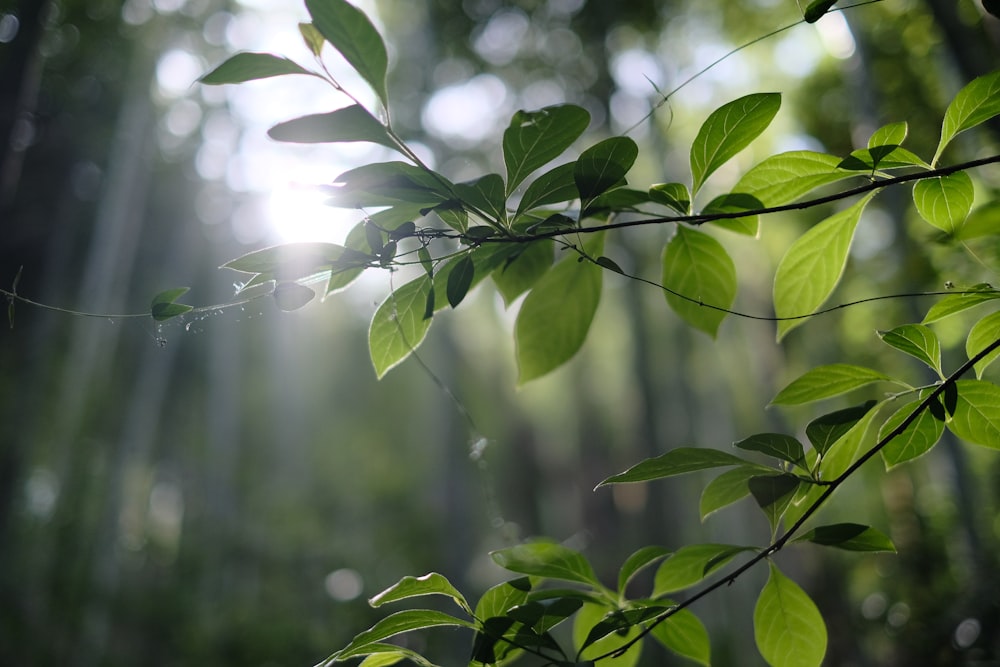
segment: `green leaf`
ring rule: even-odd
[[[883,342],[921,361],[940,374],[942,374],[940,342],[935,333],[927,326],[920,324],[906,324],[887,332],[877,332]]]
[[[774,281],[774,299],[776,315],[780,318],[786,318],[778,322],[777,333],[778,341],[789,332],[809,319],[801,316],[813,314],[825,302],[839,282],[846,264],[852,239],[863,210],[875,193],[870,193],[849,208],[837,213],[811,228],[790,247],[779,264]]]
[[[163,291],[155,295],[152,300],[150,308],[151,314],[155,321],[164,321],[176,317],[193,310],[193,307],[188,305],[175,303],[176,300],[189,291],[190,287],[182,287]]]
[[[552,600],[543,602],[537,601],[531,601],[508,610],[507,616],[521,623],[537,632],[546,632],[577,612],[584,603],[582,599],[558,597]]]
[[[403,633],[415,630],[435,627],[454,626],[475,629],[474,624],[447,614],[432,610],[417,609],[413,610],[400,611],[382,619],[369,629],[355,636],[349,644],[335,655],[338,662],[350,657],[366,655],[366,650],[384,639]]]
[[[675,613],[664,621],[654,627],[651,633],[654,639],[669,650],[680,656],[687,658],[707,667],[711,664],[711,646],[708,632],[698,617],[686,608]]]
[[[877,404],[867,411],[844,435],[834,442],[824,454],[819,471],[819,478],[826,480],[834,480],[844,473],[860,456],[871,442],[871,427],[883,404]]]
[[[307,277],[326,270],[334,263],[351,254],[350,250],[341,245],[329,243],[293,243],[269,247],[254,251],[226,263],[220,267],[247,273],[265,275],[272,279],[292,281]]]
[[[419,667],[435,667],[431,662],[415,651],[390,644],[379,644],[367,647],[366,651],[377,647],[380,652],[369,653],[358,665],[358,667],[387,667],[394,665],[403,660],[409,660],[415,663]]]
[[[962,88],[949,105],[943,118],[941,137],[932,162],[936,165],[945,148],[956,135],[1000,114],[1000,70],[977,78]]]
[[[748,483],[750,478],[758,476],[769,471],[766,467],[754,465],[741,465],[718,476],[706,485],[701,495],[699,510],[702,521],[715,512],[742,499],[750,494]]]
[[[819,545],[830,546],[846,550],[868,552],[895,552],[896,550],[891,540],[881,532],[869,526],[851,523],[841,523],[822,526],[816,528],[792,540],[796,542],[808,541]]]
[[[858,172],[871,172],[917,166],[927,169],[932,168],[924,160],[910,151],[898,146],[886,145],[856,150],[837,164],[839,169]]]
[[[280,123],[269,130],[268,135],[276,141],[303,143],[368,142],[378,144],[399,151],[399,148],[388,133],[385,127],[365,109],[356,104],[327,113],[308,115]]]
[[[531,243],[521,248],[504,264],[493,271],[492,276],[497,288],[504,300],[505,305],[509,307],[516,298],[536,284],[540,277],[547,272],[554,262],[554,243],[549,239],[542,239]]]
[[[455,184],[455,190],[464,203],[486,214],[491,222],[498,224],[502,224],[506,221],[505,196],[503,178],[498,174],[488,174],[473,181],[466,183]]]
[[[687,186],[681,183],[663,183],[652,185],[649,189],[649,194],[651,201],[664,205],[675,210],[683,215],[689,214],[691,210],[691,196]]]
[[[312,23],[299,22],[298,27],[301,35],[306,46],[314,56],[318,57],[321,55],[325,40],[323,36]]]
[[[819,187],[853,177],[855,174],[836,169],[840,159],[835,156],[811,151],[791,151],[768,157],[753,167],[742,176],[733,188],[732,192],[752,195],[768,207],[778,206],[793,202]]]
[[[591,566],[584,556],[578,552],[553,542],[537,541],[491,552],[491,557],[496,564],[508,570],[522,574],[576,582],[601,587]]]
[[[713,572],[727,563],[740,553],[756,549],[752,547],[726,544],[696,544],[682,546],[658,567],[655,577],[652,597],[658,598],[670,593],[688,588],[700,582]]]
[[[723,246],[710,235],[679,225],[675,235],[666,246],[663,257],[662,285],[667,289],[665,297],[670,307],[690,325],[715,337],[721,323],[735,299],[737,284],[735,265]]]
[[[959,240],[968,240],[990,236],[1000,235],[1000,200],[992,200],[972,211],[962,226],[955,231],[954,237]]]
[[[265,53],[244,52],[235,54],[210,72],[201,77],[198,81],[204,84],[211,85],[232,84],[290,74],[314,74],[288,59]]]
[[[502,145],[507,174],[507,196],[532,172],[563,153],[585,130],[590,121],[590,114],[581,107],[566,104],[547,107],[537,111],[530,112],[521,110],[515,113],[508,128],[504,132]]]
[[[772,433],[763,433],[751,436],[733,444],[738,448],[750,451],[757,451],[801,467],[804,462],[804,450],[802,445],[796,438],[784,434]]]
[[[966,343],[966,352],[970,360],[1000,338],[1000,310],[986,316],[978,321],[970,331]],[[981,379],[984,370],[1000,356],[1000,349],[991,352],[974,365],[977,379]]]
[[[576,165],[575,161],[556,167],[542,174],[528,185],[518,205],[515,217],[519,216],[524,212],[540,206],[556,203],[565,202],[575,199],[579,196],[574,176]]]
[[[388,206],[395,206],[401,202],[421,205],[425,208],[432,209],[451,199],[453,186],[442,176],[403,162],[392,161],[365,165],[340,174],[334,182],[329,204],[343,208],[366,208]]]
[[[723,451],[709,448],[691,448],[683,447],[671,450],[660,456],[647,459],[618,474],[608,478],[598,484],[597,488],[611,484],[649,481],[711,468],[747,464],[746,460]]]
[[[373,597],[368,602],[373,607],[378,607],[385,604],[417,596],[432,595],[443,595],[451,598],[464,610],[471,614],[472,610],[464,597],[443,575],[432,572],[420,577],[406,576],[392,586]]]
[[[577,160],[574,172],[574,180],[582,202],[582,208],[586,210],[588,202],[623,181],[626,175],[634,163],[638,154],[638,147],[634,140],[627,137],[617,136],[602,141],[583,151]]]
[[[389,370],[407,358],[422,341],[430,325],[430,320],[423,318],[432,282],[430,277],[425,275],[402,286],[389,295],[378,308],[371,322],[369,330],[369,347],[372,361],[378,378],[382,378]]]
[[[740,152],[767,128],[780,107],[781,97],[779,93],[759,93],[745,96],[722,106],[710,114],[700,129],[692,145],[690,158],[692,174],[694,179],[692,193],[697,194],[706,179],[723,164]]]
[[[807,7],[804,13],[804,20],[808,23],[815,23],[821,18],[830,10],[837,0],[812,0]]]
[[[782,574],[774,563],[769,561],[769,577],[756,603],[754,613],[754,631],[757,647],[764,659],[773,667],[820,667],[826,652],[827,634],[822,615],[807,594],[793,581]]]
[[[888,124],[876,130],[871,136],[868,142],[868,148],[874,148],[884,146],[898,146],[902,144],[906,138],[908,133],[908,125],[905,121]]]
[[[979,380],[961,380],[956,383],[958,393],[957,402],[947,426],[958,437],[968,442],[1000,450],[1000,387],[992,383]]]
[[[475,273],[475,268],[473,260],[469,254],[466,255],[457,260],[453,269],[448,276],[447,289],[447,295],[448,301],[452,308],[456,308],[465,297],[469,289],[472,284]]]
[[[624,612],[617,610],[610,611],[603,605],[585,604],[574,618],[573,638],[574,645],[578,647],[578,657],[584,660],[591,660],[597,656],[611,652],[635,638],[640,629],[633,624],[629,624],[626,614],[642,617],[649,612],[641,609],[635,609]],[[621,656],[600,661],[616,667],[632,667],[637,664],[641,655],[642,643],[640,642],[632,646]]]
[[[668,556],[671,552],[665,548],[660,546],[650,545],[641,548],[630,555],[620,569],[618,579],[618,590],[620,595],[624,596],[627,586],[634,576],[645,568],[662,559]]]
[[[939,441],[944,431],[944,424],[942,420],[935,418],[930,410],[924,410],[901,434],[890,441],[880,451],[887,470],[925,454]],[[890,416],[881,426],[878,437],[880,441],[895,429],[914,412],[921,402],[919,400],[905,404]]]
[[[720,195],[712,199],[701,211],[701,215],[712,215],[738,213],[759,210],[765,207],[763,203],[753,195],[739,192],[734,192]],[[710,221],[712,225],[737,233],[749,236],[756,236],[758,232],[758,215],[750,215],[745,217],[714,220]]]
[[[530,580],[526,578],[520,578],[495,585],[487,590],[477,602],[474,613],[475,617],[481,620],[505,615],[510,608],[524,603],[528,598],[528,594],[531,588]]]
[[[781,390],[771,402],[772,405],[795,405],[807,403],[839,395],[871,383],[881,381],[891,381],[890,377],[880,372],[864,367],[846,364],[832,364],[817,367],[808,371]]]
[[[922,321],[923,325],[937,321],[992,300],[1000,298],[1000,290],[996,290],[990,285],[986,283],[981,283],[968,288],[962,289],[960,293],[946,296],[930,308]]]
[[[775,531],[782,516],[799,488],[801,482],[796,476],[789,474],[778,474],[776,475],[764,475],[751,478],[748,483],[751,494],[767,518],[773,531]]]
[[[854,425],[867,414],[870,409],[876,405],[876,401],[870,400],[863,404],[835,411],[817,418],[808,424],[806,428],[806,434],[814,449],[821,455],[825,454],[833,444],[849,432]]]
[[[949,234],[953,233],[963,225],[973,205],[974,191],[971,178],[964,170],[949,175],[921,180],[913,186],[913,199],[918,212],[925,221]]]
[[[388,68],[388,59],[385,45],[380,35],[366,15],[360,10],[344,0],[306,0],[306,6],[312,18],[313,25],[372,88],[385,108],[388,104],[386,85],[386,76]]]
[[[300,309],[310,302],[315,296],[313,290],[305,286],[295,282],[287,281],[289,282],[280,282],[274,287],[273,296],[279,309],[286,312]]]
[[[575,256],[570,255],[540,277],[522,304],[515,323],[515,337],[519,376],[518,383],[522,384],[551,372],[572,358],[583,345],[600,301],[603,270],[591,262],[578,262]],[[596,234],[586,249],[589,256],[599,255],[603,240],[603,234]]]

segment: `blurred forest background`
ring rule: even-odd
[[[698,523],[698,480],[591,490],[600,479],[677,445],[724,446],[753,432],[801,427],[809,412],[762,410],[768,399],[810,364],[846,361],[886,368],[906,363],[873,334],[919,317],[927,301],[897,300],[839,311],[796,331],[778,348],[772,324],[730,318],[715,342],[679,323],[655,290],[608,276],[601,308],[582,355],[566,367],[517,391],[510,330],[513,316],[488,286],[436,324],[419,354],[468,409],[472,424],[413,359],[377,383],[367,357],[366,324],[390,285],[386,277],[289,314],[267,300],[158,326],[150,318],[84,317],[17,304],[0,355],[0,664],[38,666],[311,665],[376,620],[364,600],[407,574],[441,571],[473,597],[502,576],[486,553],[530,536],[547,535],[584,550],[610,580],[618,564],[640,545],[697,542],[764,543],[767,524],[745,503]],[[308,16],[298,0],[3,0],[0,4],[0,283],[29,298],[81,312],[142,314],[154,293],[179,285],[193,286],[185,301],[200,306],[233,298],[232,276],[215,267],[251,249],[283,241],[342,239],[355,216],[323,207],[313,188],[353,165],[384,158],[377,147],[279,145],[264,134],[275,122],[345,104],[311,81],[295,78],[216,88],[197,85],[195,79],[236,50],[268,51],[308,61],[295,24]],[[801,17],[795,0],[379,0],[364,3],[390,43],[395,126],[454,181],[499,165],[498,138],[513,111],[569,100],[592,111],[594,137],[624,131],[648,113],[658,98],[733,48]],[[690,84],[632,134],[642,146],[634,183],[686,180],[687,149],[704,116],[720,104],[750,92],[783,91],[785,104],[774,126],[719,179],[732,179],[766,154],[804,147],[845,155],[884,122],[909,120],[908,148],[926,157],[933,152],[944,107],[962,84],[1000,65],[1000,23],[972,0],[885,0],[782,32],[731,57]],[[867,521],[892,535],[900,555],[848,557],[803,548],[779,557],[818,602],[830,626],[829,665],[1000,665],[1000,457],[950,441],[920,461],[886,475],[871,469],[838,497],[837,517]],[[945,281],[997,280],[998,249],[980,249],[983,266],[912,232],[908,192],[892,190],[866,212],[837,301],[941,287]],[[760,242],[733,247],[742,283],[736,310],[768,315],[773,266],[796,232],[830,213],[829,209],[766,219]],[[694,607],[712,634],[715,665],[755,664],[750,612],[762,571]],[[608,253],[627,268],[658,276],[658,249],[669,229],[640,229],[609,239]],[[998,149],[995,123],[957,143],[964,159]],[[467,637],[431,632],[429,654],[461,661]],[[972,173],[980,192],[997,196],[1000,176],[988,170]],[[656,666],[678,660],[650,646],[643,659]]]

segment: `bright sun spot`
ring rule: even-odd
[[[335,208],[326,204],[329,195],[315,185],[320,180],[308,178],[308,170],[304,170],[303,176],[283,183],[274,183],[269,195],[266,213],[277,242],[284,243],[306,241],[318,241],[342,244],[347,234],[359,218],[358,212]]]

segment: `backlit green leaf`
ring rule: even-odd
[[[488,174],[474,181],[467,183],[460,183],[455,185],[456,194],[468,205],[486,214],[489,221],[503,225],[506,221],[507,213],[505,207],[505,196],[503,178],[498,174]]]
[[[852,239],[863,210],[874,194],[870,193],[849,208],[837,213],[811,228],[790,247],[779,264],[774,281],[774,300],[776,315],[780,318],[786,318],[778,322],[777,336],[779,340],[808,319],[800,316],[812,314],[823,304],[837,286],[846,264]]]
[[[536,207],[573,200],[579,197],[574,177],[576,166],[574,161],[556,167],[540,175],[528,185],[518,205],[515,217]]]
[[[834,442],[823,456],[819,474],[820,479],[830,481],[836,479],[846,471],[874,442],[874,437],[872,427],[876,417],[880,412],[883,404],[877,404],[869,410],[849,429],[847,433]]]
[[[941,137],[932,164],[936,164],[944,149],[956,135],[1000,114],[1000,70],[977,78],[962,88],[949,105],[946,111],[942,124]]]
[[[325,43],[325,39],[322,34],[316,28],[313,24],[301,22],[298,25],[300,33],[306,46],[314,56],[320,56]]]
[[[708,234],[680,225],[675,235],[666,246],[663,257],[662,283],[667,289],[665,296],[670,307],[690,325],[715,337],[720,326],[735,298],[737,286],[735,264],[722,245]]]
[[[851,523],[842,523],[816,527],[792,541],[797,542],[808,541],[820,545],[829,546],[852,551],[875,552],[896,552],[895,548],[891,540],[881,532],[869,526]]]
[[[529,579],[525,577],[501,583],[490,588],[482,595],[476,605],[474,613],[475,617],[482,620],[503,615],[512,607],[523,604],[527,599],[531,586]]]
[[[401,202],[422,205],[429,210],[453,198],[452,185],[442,176],[430,173],[418,167],[399,161],[391,161],[365,165],[342,173],[335,179],[328,204],[344,208],[366,208],[388,206],[395,206]]]
[[[574,180],[585,210],[591,200],[623,181],[626,175],[633,165],[638,154],[638,147],[634,140],[627,137],[617,136],[604,140],[582,152],[576,162],[574,173]]]
[[[448,301],[452,308],[456,308],[465,297],[472,283],[475,272],[474,264],[472,259],[468,254],[456,261],[455,266],[448,276],[447,287],[447,295]]]
[[[720,195],[712,199],[701,211],[701,215],[713,215],[739,213],[764,209],[763,203],[753,195],[739,192],[733,192]],[[749,236],[755,236],[758,232],[758,215],[750,215],[744,217],[719,219],[710,221],[712,225],[737,233]]]
[[[505,303],[508,308],[515,299],[535,284],[541,276],[545,274],[553,264],[554,258],[554,243],[548,239],[543,239],[523,246],[503,264],[494,270],[492,274],[493,280]]]
[[[366,649],[384,639],[403,633],[415,630],[435,627],[454,626],[474,629],[474,624],[447,614],[432,610],[417,609],[398,612],[382,619],[369,629],[357,635],[346,647],[336,654],[336,659],[340,661],[349,657],[367,655]]]
[[[503,136],[502,146],[507,173],[507,191],[508,195],[532,172],[560,155],[583,133],[590,121],[590,114],[581,107],[566,104],[547,107],[537,111],[530,112],[521,110],[515,113]]]
[[[585,604],[574,618],[573,631],[573,644],[578,647],[581,659],[588,660],[615,650],[636,637],[640,628],[627,622],[622,611],[609,612],[608,608],[601,605]],[[605,663],[618,667],[632,667],[637,664],[642,652],[642,642],[632,645],[621,657],[602,660],[601,664]],[[643,614],[645,610],[630,610],[630,614]]]
[[[308,115],[281,123],[271,128],[267,133],[271,138],[278,141],[304,143],[346,142],[371,142],[399,151],[399,148],[391,138],[385,127],[360,105],[352,105],[329,113]]]
[[[804,450],[802,445],[796,438],[784,434],[772,433],[760,433],[733,444],[738,448],[750,451],[757,451],[790,463],[801,466],[804,461]]]
[[[769,207],[778,206],[792,202],[819,187],[856,176],[854,174],[836,169],[840,159],[836,156],[810,151],[791,151],[768,157],[746,172],[733,187],[732,191],[752,195]]]
[[[972,208],[974,197],[973,182],[966,172],[960,171],[949,175],[921,180],[913,186],[913,199],[920,216],[930,224],[950,234],[962,226]]]
[[[163,291],[155,295],[151,301],[150,312],[155,321],[164,321],[176,317],[193,310],[193,307],[188,305],[175,303],[176,300],[189,291],[189,287],[182,287]]]
[[[657,598],[670,593],[686,589],[700,582],[713,572],[727,563],[740,553],[756,549],[752,547],[726,544],[695,544],[682,546],[658,567],[655,577],[652,597]]]
[[[556,543],[545,541],[536,541],[491,552],[491,558],[496,564],[505,569],[522,574],[576,582],[596,586],[600,586],[592,567],[583,555],[576,551]]]
[[[235,54],[210,72],[199,79],[201,83],[210,85],[231,84],[289,74],[314,74],[286,58],[264,53],[243,52]]]
[[[425,275],[402,286],[389,295],[378,308],[371,322],[369,330],[369,346],[371,358],[378,378],[382,377],[392,368],[408,357],[421,342],[430,326],[431,320],[424,317],[429,292],[432,284],[429,276]]]
[[[918,457],[929,451],[940,439],[944,431],[944,424],[942,420],[935,418],[931,410],[924,410],[904,431],[886,444],[880,452],[887,470]],[[885,438],[916,410],[922,401],[908,402],[895,412],[881,425],[879,432],[879,440]]]
[[[970,360],[1000,338],[1000,310],[986,316],[978,321],[970,331],[966,343],[966,352]],[[981,378],[986,368],[1000,356],[1000,350],[994,350],[974,365],[977,378]]]
[[[279,282],[275,287],[273,296],[279,309],[286,312],[300,309],[310,302],[315,296],[313,290],[305,286],[295,282],[288,281],[286,282]]]
[[[922,321],[923,324],[928,324],[950,316],[992,300],[1000,298],[1000,290],[995,290],[990,284],[983,283],[962,289],[960,293],[946,296],[932,306]]]
[[[770,470],[764,466],[750,465],[741,465],[718,476],[706,485],[701,495],[699,510],[702,522],[711,514],[725,507],[742,499],[750,494],[748,483],[749,479],[766,473]]]
[[[660,456],[647,459],[618,474],[606,479],[599,484],[597,488],[610,484],[649,481],[711,468],[747,464],[746,460],[724,451],[707,448],[682,447],[671,450]]]
[[[978,207],[969,214],[964,223],[954,234],[955,238],[962,240],[967,240],[991,236],[1000,235],[1000,200],[992,200]]]
[[[783,575],[773,563],[769,561],[769,577],[756,603],[754,613],[754,631],[757,647],[764,659],[773,667],[819,667],[826,653],[827,633],[823,617],[811,599],[795,582]]]
[[[806,426],[806,434],[814,449],[821,454],[825,454],[833,444],[849,432],[852,427],[875,405],[877,401],[871,400],[859,405],[832,412],[815,419]]]
[[[388,68],[388,59],[385,45],[380,35],[366,15],[360,10],[344,0],[306,0],[306,6],[312,18],[313,25],[372,88],[379,98],[383,106],[389,106],[386,87],[386,76]]]
[[[600,300],[603,270],[591,262],[581,262],[573,255],[564,259],[540,277],[522,304],[515,325],[515,337],[520,385],[553,371],[572,358],[583,345]],[[604,235],[596,235],[588,244],[587,251],[590,256],[600,255]]]
[[[868,148],[873,148],[883,146],[900,146],[908,135],[908,124],[904,121],[885,125],[873,132],[868,142]]]
[[[958,395],[954,411],[947,425],[953,433],[967,442],[993,448],[1000,449],[1000,387],[992,383],[979,380],[961,380],[956,383]]]
[[[662,183],[653,185],[649,189],[649,193],[651,201],[667,206],[684,215],[690,213],[691,200],[691,196],[686,185],[679,183]]]
[[[690,159],[694,182],[692,193],[697,193],[706,179],[723,164],[740,152],[767,128],[780,107],[781,97],[779,93],[759,93],[745,96],[724,105],[712,112],[701,127],[692,145]]]
[[[935,333],[927,326],[920,324],[906,324],[887,332],[877,332],[883,342],[921,361],[941,375],[941,352],[940,343]]]
[[[665,548],[660,546],[650,545],[641,548],[637,551],[631,554],[621,567],[619,572],[618,583],[618,590],[621,595],[624,595],[628,584],[634,576],[645,568],[662,559],[668,556],[671,552]]]
[[[793,499],[801,483],[798,478],[790,474],[778,474],[776,475],[764,475],[751,478],[748,483],[751,494],[767,518],[774,532],[784,512]]]
[[[390,644],[377,644],[366,647],[366,652],[377,649],[379,650],[368,654],[357,667],[388,667],[396,664],[403,660],[410,660],[419,667],[434,667],[436,666],[414,650],[405,648]]]
[[[452,598],[460,607],[471,614],[471,609],[463,595],[442,575],[432,572],[420,577],[406,576],[392,586],[373,597],[368,602],[373,607],[378,607],[385,604],[413,597],[428,595],[441,595]]]
[[[680,656],[687,658],[707,667],[711,664],[711,647],[708,633],[704,625],[697,616],[686,609],[677,612],[659,624],[655,626],[651,634],[661,645]]]
[[[804,20],[808,23],[815,23],[821,18],[830,10],[837,0],[812,0],[806,8],[804,12]]]
[[[832,364],[817,367],[808,371],[781,390],[770,403],[774,405],[794,405],[807,403],[839,395],[874,382],[892,380],[887,375],[869,368],[846,364]]]

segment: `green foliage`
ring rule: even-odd
[[[574,151],[578,157],[548,166],[572,149],[590,124],[590,113],[578,106],[565,104],[515,112],[494,152],[506,173],[488,173],[459,184],[427,167],[391,127],[386,45],[364,13],[343,0],[305,0],[313,22],[299,26],[307,47],[319,61],[326,43],[339,52],[373,90],[381,108],[372,111],[330,77],[269,54],[237,54],[201,79],[206,84],[235,83],[285,74],[308,74],[325,79],[351,102],[339,110],[292,119],[269,130],[274,139],[297,142],[368,142],[391,148],[403,159],[355,168],[335,179],[330,203],[363,211],[363,219],[343,244],[299,244],[255,251],[224,265],[249,275],[245,287],[269,284],[280,308],[299,308],[314,296],[304,284],[326,279],[326,294],[345,287],[365,269],[415,270],[378,308],[370,324],[369,349],[378,378],[406,359],[424,339],[438,309],[458,307],[480,282],[491,281],[509,307],[523,295],[514,327],[520,384],[543,376],[566,364],[583,346],[600,302],[604,270],[659,287],[671,309],[691,326],[715,338],[737,300],[737,265],[706,225],[737,233],[739,242],[752,243],[767,215],[854,198],[797,237],[784,252],[772,281],[777,340],[814,319],[839,286],[850,261],[850,248],[868,205],[882,189],[911,182],[914,208],[947,246],[999,234],[995,202],[975,208],[976,185],[967,171],[1000,158],[939,169],[938,160],[956,136],[1000,114],[1000,71],[979,78],[964,86],[944,111],[940,141],[930,162],[901,146],[910,134],[907,121],[888,122],[848,156],[796,150],[765,157],[698,211],[694,204],[709,178],[768,129],[782,104],[779,92],[749,94],[711,111],[690,144],[691,186],[676,182],[629,188],[626,178],[639,156],[639,146],[628,136],[612,136]],[[929,453],[947,430],[966,442],[1000,449],[1000,387],[982,378],[1000,353],[1000,312],[978,318],[965,338],[968,361],[947,374],[942,359],[943,341],[929,325],[1000,297],[1000,292],[984,282],[946,294],[928,309],[922,322],[892,325],[876,339],[929,367],[938,377],[933,385],[912,384],[891,372],[845,362],[815,366],[788,384],[771,402],[777,406],[801,406],[888,384],[902,393],[827,412],[807,422],[805,442],[789,434],[762,433],[736,440],[732,453],[708,447],[683,447],[646,459],[597,485],[641,483],[726,467],[704,487],[698,510],[702,520],[749,496],[771,526],[766,545],[688,544],[672,550],[654,545],[638,548],[620,567],[616,590],[603,585],[585,554],[543,539],[492,552],[494,564],[521,576],[487,590],[472,610],[463,595],[440,574],[405,578],[371,600],[373,607],[431,594],[453,600],[464,617],[420,609],[394,612],[357,636],[324,664],[364,657],[364,665],[388,665],[404,659],[426,666],[426,657],[384,641],[403,633],[451,625],[471,630],[470,665],[503,664],[528,653],[549,664],[570,665],[586,661],[633,665],[647,637],[697,664],[711,663],[708,633],[689,607],[766,560],[770,571],[753,613],[754,634],[760,654],[774,667],[821,665],[828,637],[822,615],[805,591],[780,571],[770,557],[788,545],[815,545],[859,552],[896,551],[880,530],[857,522],[804,527],[838,487],[868,461],[879,456],[888,469]],[[659,283],[631,273],[603,252],[606,238],[637,225],[675,225],[663,250]],[[191,309],[174,302],[185,290],[170,290],[155,297],[151,314],[160,321]],[[814,0],[804,9],[805,22],[816,22],[834,8],[833,0]],[[572,617],[572,651],[549,631]],[[639,573],[656,565],[651,589],[633,598]],[[811,200],[803,198],[849,179],[861,184]],[[665,597],[700,585],[679,603]]]

